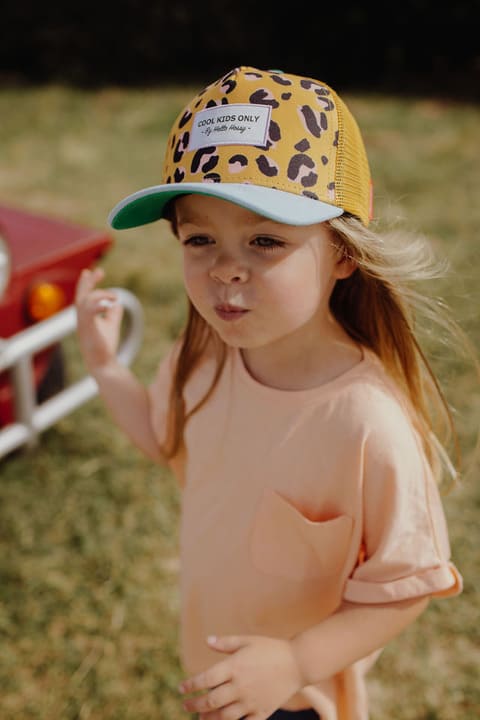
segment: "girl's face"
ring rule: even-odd
[[[247,349],[280,345],[291,342],[307,349],[331,328],[329,298],[337,279],[348,276],[354,268],[351,262],[342,258],[333,243],[329,228],[324,223],[308,226],[293,226],[276,223],[229,202],[215,198],[191,194],[177,198],[175,205],[175,215],[178,238],[183,248],[184,279],[189,298],[199,313],[227,345]]]

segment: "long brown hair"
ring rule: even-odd
[[[480,366],[472,344],[443,301],[418,291],[414,283],[446,276],[448,269],[448,260],[436,258],[430,243],[423,236],[397,231],[379,233],[365,227],[354,217],[342,216],[329,222],[334,234],[334,242],[343,254],[354,259],[357,269],[348,279],[337,281],[330,299],[331,312],[350,336],[374,351],[407,400],[412,412],[412,418],[420,435],[427,458],[438,482],[445,478],[450,478],[450,485],[458,478],[462,465],[461,449],[451,409],[431,364],[419,342],[417,332],[422,321],[440,330],[454,341],[455,352],[461,353],[471,361],[480,378]],[[450,452],[455,457],[452,463]]]
[[[447,474],[455,480],[461,465],[461,453],[452,413],[434,371],[419,343],[416,333],[417,314],[439,325],[455,337],[457,349],[461,346],[472,359],[480,377],[479,363],[468,339],[443,303],[418,291],[412,286],[414,281],[437,278],[445,274],[448,263],[436,259],[427,240],[421,236],[392,232],[383,234],[367,228],[355,217],[344,215],[328,222],[332,232],[332,241],[341,253],[353,260],[356,268],[348,278],[337,281],[330,299],[331,312],[351,337],[376,353],[410,405],[413,420],[422,440],[426,456],[438,481]],[[222,372],[226,357],[226,346],[189,302],[188,319],[181,337],[170,399],[167,441],[162,449],[167,458],[172,458],[181,449],[184,428],[188,418],[203,405],[213,392]],[[216,370],[207,394],[186,414],[183,392],[187,381],[207,349],[215,354]],[[453,464],[447,449],[452,444],[455,460]],[[174,218],[171,226],[175,232]]]
[[[186,326],[180,338],[180,342],[170,394],[167,427],[167,439],[161,449],[166,458],[173,458],[181,448],[184,428],[187,421],[205,403],[212,393],[222,372],[226,357],[226,347],[217,334],[205,321],[199,314],[190,301],[188,301],[188,314]],[[215,354],[216,370],[210,387],[204,396],[193,408],[186,412],[183,391],[188,380],[207,350]]]

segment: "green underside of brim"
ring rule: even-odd
[[[178,190],[170,192],[164,192],[157,194],[153,194],[134,200],[119,211],[113,219],[111,224],[114,229],[126,229],[136,227],[156,221],[164,217],[164,213],[165,207],[169,201],[179,194]]]

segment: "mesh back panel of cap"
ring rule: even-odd
[[[350,111],[342,100],[335,94],[337,108],[339,128],[339,145],[337,151],[335,187],[336,203],[346,211],[357,216],[367,225],[370,217],[370,197],[371,183],[369,165],[360,131],[356,122]]]

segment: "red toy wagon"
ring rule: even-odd
[[[0,206],[0,458],[19,446],[35,444],[38,434],[96,394],[96,382],[88,376],[68,387],[66,383],[65,362],[61,340],[76,330],[76,312],[73,303],[76,284],[82,268],[94,266],[112,248],[113,238],[104,231],[12,207]],[[126,364],[130,363],[137,351],[141,341],[143,326],[142,310],[137,298],[125,289],[114,288],[126,311],[127,327],[119,351],[119,359]]]

